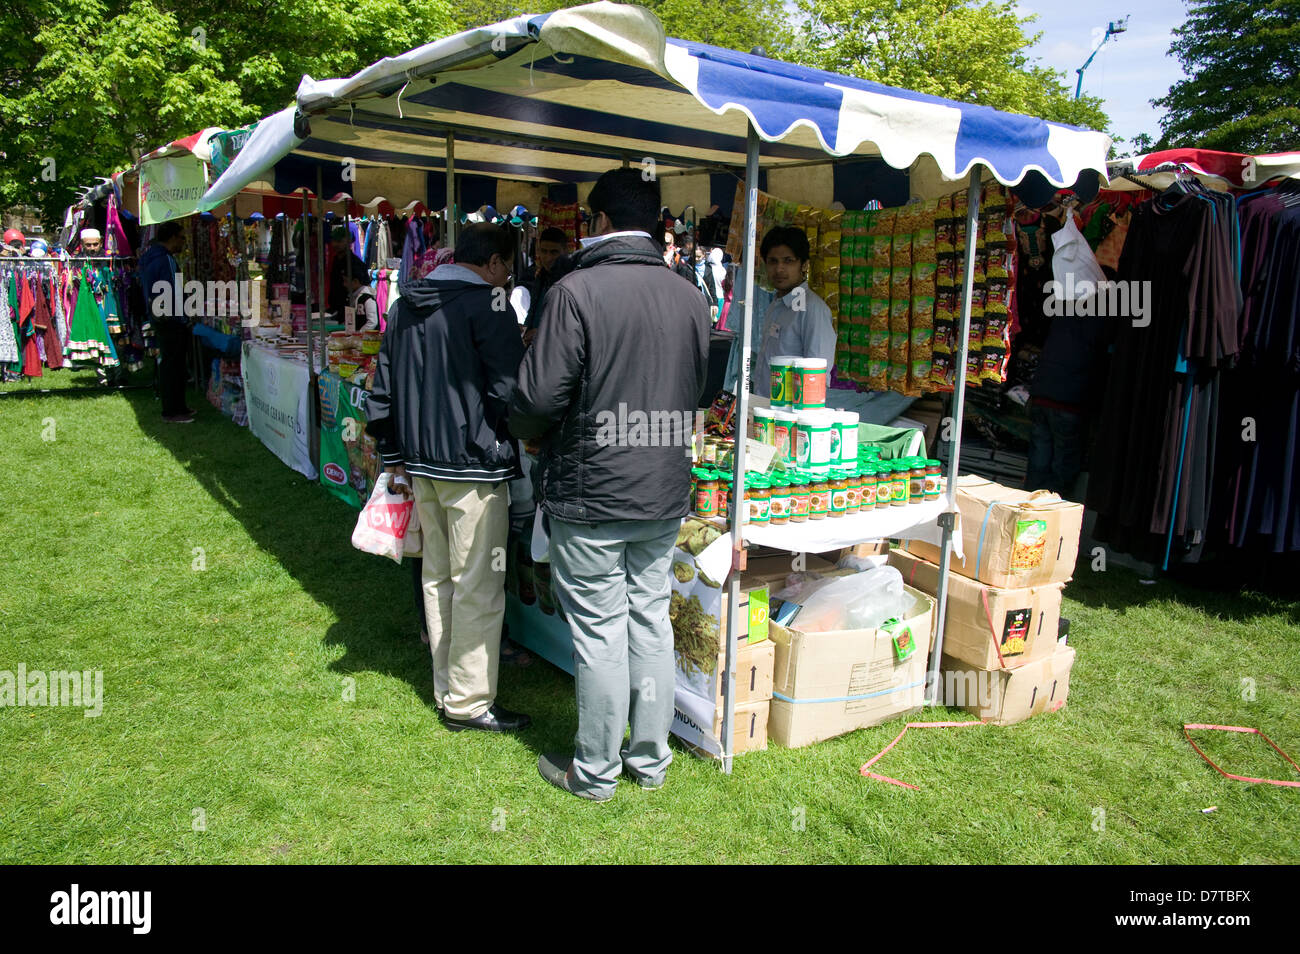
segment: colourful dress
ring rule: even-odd
[[[93,363],[101,367],[115,367],[120,363],[105,320],[104,314],[95,298],[89,270],[83,268],[80,284],[77,289],[69,340],[66,352],[72,361]]]

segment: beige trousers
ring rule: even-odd
[[[469,719],[484,714],[494,702],[497,689],[501,633],[505,606],[504,582],[509,516],[508,483],[459,482],[412,477],[413,490],[423,539],[423,592],[437,702],[451,719]]]

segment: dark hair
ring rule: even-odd
[[[154,240],[160,243],[166,243],[184,231],[184,227],[179,220],[170,220],[162,223],[158,226],[154,236]]]
[[[466,226],[458,235],[454,251],[455,263],[479,266],[486,266],[493,254],[498,254],[505,263],[512,261],[514,254],[514,245],[513,236],[503,228],[487,223],[477,223]]]
[[[356,280],[364,285],[370,284],[370,275],[369,270],[361,260],[353,256],[348,263],[347,272],[348,277]]]
[[[588,199],[588,206],[593,220],[598,213],[604,212],[615,229],[652,231],[659,218],[659,212],[662,207],[660,186],[657,180],[646,180],[640,169],[628,168],[608,170],[597,179]]]
[[[781,246],[787,246],[800,262],[808,262],[810,255],[810,247],[806,233],[802,229],[792,226],[777,226],[768,231],[762,240],[760,252],[762,258],[766,259],[772,249]]]
[[[537,239],[537,243],[549,243],[558,244],[564,247],[568,245],[568,238],[566,234],[562,229],[553,226],[542,230]]]

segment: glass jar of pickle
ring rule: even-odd
[[[717,503],[717,516],[730,520],[733,492],[732,488],[733,476],[729,473],[716,470],[715,474],[718,480],[718,488],[716,497]]]
[[[855,514],[860,513],[863,478],[861,470],[856,464],[852,467],[845,470],[849,484],[847,498],[846,514]]]
[[[770,523],[774,525],[784,525],[790,522],[792,498],[789,479],[779,474],[775,474],[768,479],[770,490]]]
[[[763,476],[750,474],[745,478],[745,493],[748,504],[748,521],[755,524],[768,524],[770,520],[770,487],[767,480]]]
[[[797,523],[805,522],[809,519],[810,507],[810,494],[808,477],[797,471],[789,474],[791,501],[790,521]]]
[[[877,473],[876,498],[875,509],[888,508],[892,503],[892,467],[890,463],[882,461],[874,465]]]
[[[909,498],[909,490],[910,468],[902,459],[895,461],[891,468],[891,490],[890,507],[896,507],[906,506]]]
[[[926,472],[924,458],[914,457],[908,460],[910,466],[909,483],[909,503],[917,504],[924,501],[924,489]]]
[[[874,510],[876,503],[877,479],[876,466],[871,464],[863,464],[860,468],[861,479],[860,488],[860,510],[865,513]]]
[[[833,517],[842,517],[847,512],[849,483],[847,475],[843,469],[833,469],[830,474],[828,482],[830,489],[830,505],[828,516]]]
[[[810,494],[809,519],[816,520],[826,519],[830,510],[831,487],[827,477],[814,474],[809,477],[810,484],[809,489]]]
[[[934,459],[926,459],[925,464],[925,473],[924,496],[927,501],[937,500],[940,495],[942,482],[941,469],[941,462]]]
[[[692,475],[694,479],[694,512],[703,517],[712,517],[716,515],[716,504],[717,480],[712,470],[703,467],[692,469]]]

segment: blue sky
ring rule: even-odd
[[[1021,0],[1022,15],[1037,14],[1038,20],[1026,30],[1044,34],[1031,52],[1042,64],[1066,73],[1071,92],[1077,79],[1075,70],[1082,65],[1109,21],[1129,15],[1128,31],[1108,41],[1084,75],[1084,94],[1102,97],[1115,134],[1129,140],[1143,131],[1158,139],[1160,111],[1149,105],[1149,100],[1165,95],[1170,85],[1183,77],[1181,65],[1167,53],[1172,39],[1172,30],[1186,19],[1186,8],[1182,0],[1145,0],[1141,4],[1128,0],[1103,0],[1097,4],[1066,0]],[[1128,146],[1120,146],[1120,154],[1128,153]]]

